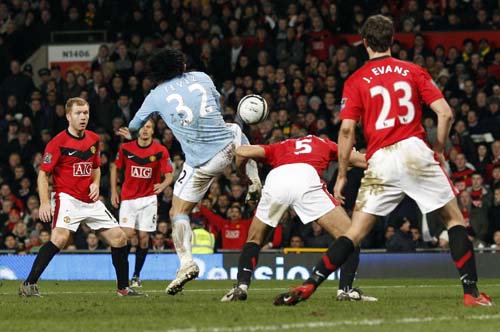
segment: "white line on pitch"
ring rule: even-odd
[[[441,285],[389,285],[385,286],[381,285],[363,286],[361,282],[360,288],[367,289],[383,289],[406,288],[451,288],[460,287],[460,285],[451,284]],[[42,285],[41,290],[42,295],[45,294],[50,294],[54,295],[61,294],[104,294],[114,292],[114,290],[92,291],[43,291],[43,287]],[[196,289],[186,289],[182,292],[189,293],[204,293],[223,292],[228,289],[227,288],[218,288]],[[285,287],[255,287],[251,288],[251,292],[281,291],[287,288]],[[149,293],[164,293],[164,290],[142,290],[142,292]],[[500,286],[500,284],[496,283],[494,284],[488,284],[482,286],[484,287],[496,287]],[[332,287],[322,287],[321,289],[327,290],[328,289],[337,289]],[[13,293],[2,292],[0,295],[8,295]]]
[[[392,320],[388,319],[375,319],[349,320],[326,322],[318,322],[300,323],[284,324],[262,325],[243,326],[231,327],[211,327],[170,329],[162,330],[157,330],[145,331],[148,332],[241,332],[248,331],[252,332],[257,331],[271,331],[297,329],[328,328],[343,326],[377,326],[385,324],[403,324],[424,323],[446,321],[483,320],[493,320],[500,319],[500,314],[494,315],[477,315],[464,317],[450,316],[425,317],[419,318],[412,317],[396,319]]]

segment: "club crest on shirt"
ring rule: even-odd
[[[71,220],[71,218],[69,216],[65,216],[63,219],[63,220],[65,223],[69,223]]]
[[[94,154],[95,154],[96,150],[96,147],[95,146],[91,146],[90,149],[91,153]]]
[[[150,162],[154,162],[156,160],[156,156],[153,155],[149,157]]]
[[[122,223],[127,223],[128,219],[125,217],[124,216],[121,220]]]
[[[50,164],[52,160],[52,155],[49,153],[45,153],[43,160],[43,163],[46,164]]]

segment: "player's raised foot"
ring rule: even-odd
[[[147,297],[148,295],[144,293],[140,292],[137,291],[129,287],[128,287],[124,289],[118,289],[117,291],[117,295],[120,297]]]
[[[169,284],[165,290],[166,293],[170,295],[175,295],[179,292],[183,290],[183,286],[188,282],[198,277],[199,273],[199,269],[197,265],[193,261],[193,263],[185,267],[178,270],[176,274],[176,278]]]
[[[316,288],[313,284],[305,284],[292,289],[288,292],[280,294],[276,297],[274,301],[274,305],[278,306],[283,305],[291,306],[303,301],[307,300],[314,292]]]
[[[142,287],[142,283],[138,276],[136,276],[134,275],[131,280],[130,283],[130,287],[135,288],[140,288]]]
[[[39,291],[38,286],[37,284],[28,284],[22,283],[19,288],[18,294],[22,297],[42,297]]]
[[[356,288],[353,288],[348,291],[346,291],[339,289],[337,291],[337,295],[336,297],[337,301],[359,301],[374,302],[378,301],[378,299],[374,297],[365,295],[361,290]]]
[[[242,285],[236,285],[230,290],[221,298],[221,302],[241,301],[245,301],[247,299],[248,291],[248,286],[244,284],[240,284]]]
[[[473,306],[492,306],[493,302],[491,298],[486,294],[482,293],[478,295],[480,296],[474,297],[473,295],[469,294],[464,294],[464,306],[472,307]]]

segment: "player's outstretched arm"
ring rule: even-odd
[[[438,122],[437,127],[437,135],[436,142],[433,148],[436,153],[437,153],[441,163],[445,162],[444,161],[444,148],[450,132],[454,117],[453,112],[448,104],[444,98],[440,98],[430,104],[431,109],[437,114],[437,118]]]
[[[136,113],[133,118],[130,122],[128,127],[133,138],[135,133],[139,130],[152,115],[157,112],[156,106],[153,99],[153,91],[151,91],[146,98],[140,108]]]
[[[39,215],[40,219],[44,222],[50,222],[52,218],[52,211],[50,201],[49,186],[48,179],[48,175],[44,170],[40,170],[38,175],[37,182],[39,192],[40,202]]]
[[[249,158],[250,159],[260,159],[265,158],[265,152],[264,148],[258,145],[244,145],[237,148],[235,153],[236,157],[236,166],[240,169],[245,166]]]
[[[111,195],[111,203],[114,208],[118,208],[119,204],[119,197],[117,187],[118,175],[118,171],[116,165],[113,163],[111,163],[110,168],[110,175]]]

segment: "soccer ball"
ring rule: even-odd
[[[245,96],[241,99],[238,105],[237,110],[238,113],[243,122],[247,124],[255,124],[260,122],[266,119],[269,113],[266,100],[262,97],[258,95],[253,94]]]

